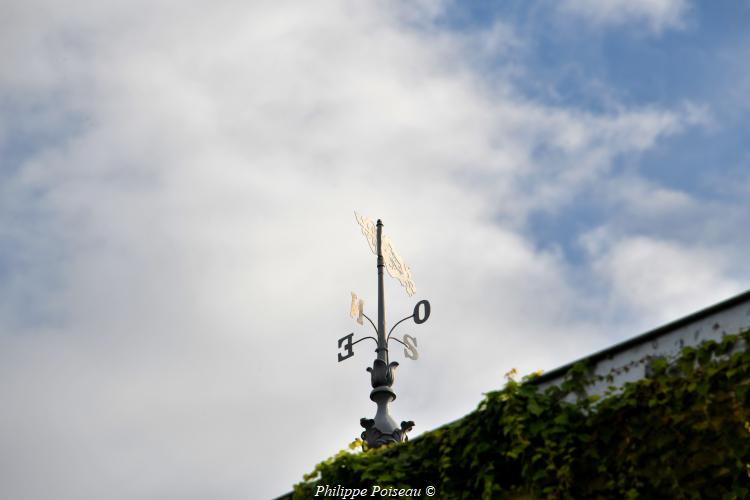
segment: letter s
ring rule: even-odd
[[[408,358],[413,360],[417,360],[419,356],[417,349],[417,339],[407,334],[404,337],[404,345],[405,343],[404,355]]]

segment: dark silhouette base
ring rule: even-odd
[[[374,448],[393,443],[408,441],[407,433],[412,430],[415,424],[413,421],[401,421],[401,429],[396,429],[391,433],[383,433],[374,426],[374,419],[361,418],[360,423],[365,430],[360,434],[363,441],[362,448]]]

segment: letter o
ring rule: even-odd
[[[416,324],[421,324],[425,322],[429,318],[431,310],[430,303],[426,300],[422,300],[415,305],[414,310],[413,319]],[[420,318],[420,306],[423,306],[423,314]]]

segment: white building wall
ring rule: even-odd
[[[610,386],[621,387],[627,382],[632,382],[645,377],[649,360],[655,357],[665,357],[670,360],[675,359],[684,346],[696,346],[707,340],[721,341],[724,335],[737,333],[750,328],[750,294],[746,293],[682,319],[585,358],[594,360],[594,374],[603,377],[612,376],[612,381],[602,380],[591,385],[587,391],[588,395],[603,395]],[[560,384],[563,380],[566,370],[572,364],[550,372],[551,377],[543,377],[538,384],[541,389]]]

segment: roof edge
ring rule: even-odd
[[[668,332],[705,318],[716,313],[750,300],[750,290],[747,291],[668,323],[589,355],[576,360],[544,373],[529,382],[539,384],[561,377],[576,364],[585,361],[597,361],[605,359],[639,344],[643,344],[655,339]]]

